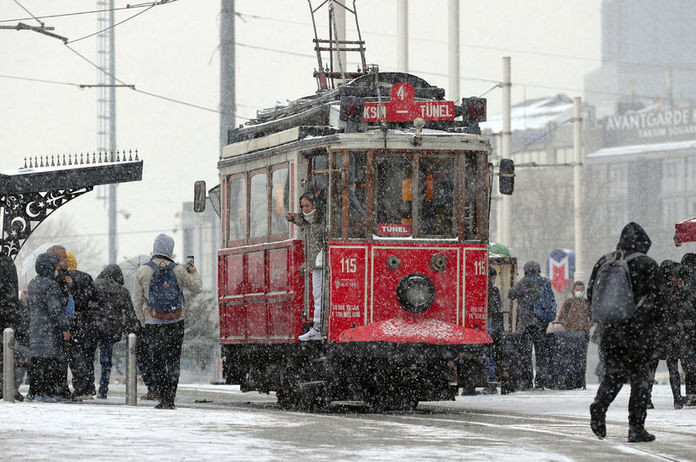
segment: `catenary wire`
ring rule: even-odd
[[[14,0],[14,2],[35,20],[43,27],[44,25],[44,23],[37,18],[37,17],[21,4],[18,0]]]
[[[36,17],[29,17],[6,19],[0,19],[0,23],[24,21],[31,19],[50,19],[74,16],[116,11],[139,8],[146,8],[152,6],[153,2],[145,2],[147,3],[133,4],[129,4],[124,7],[119,7],[95,10],[88,10],[76,12],[50,15],[44,15]],[[178,0],[161,0],[158,4],[171,3]]]
[[[155,2],[153,4],[146,8],[123,20],[113,24],[103,29],[76,39],[66,42],[66,44],[75,43],[100,34],[104,32],[114,28],[140,15],[145,13],[155,7],[159,3]]]

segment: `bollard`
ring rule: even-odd
[[[3,333],[3,399],[7,402],[14,402],[15,398],[14,381],[15,383],[14,374],[15,370],[14,365],[15,362],[14,351],[15,344],[14,339],[14,330],[11,328],[6,328]]]
[[[133,333],[128,334],[127,351],[127,368],[126,375],[127,373],[126,383],[126,404],[132,406],[137,406],[137,377],[136,356],[137,336]]]

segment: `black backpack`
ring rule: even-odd
[[[634,316],[637,306],[634,299],[630,274],[627,262],[645,254],[636,252],[625,258],[622,250],[618,250],[614,253],[605,255],[605,261],[598,270],[594,284],[591,303],[593,321],[604,324],[629,320]]]
[[[176,265],[174,262],[170,262],[166,265],[158,265],[151,261],[145,264],[152,268],[153,272],[149,287],[149,293],[148,306],[153,309],[158,313],[166,314],[173,313],[182,308],[184,298],[173,270]]]

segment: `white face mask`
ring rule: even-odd
[[[314,223],[316,214],[316,209],[315,209],[310,212],[302,212],[303,214],[304,219],[310,223]]]
[[[575,297],[578,298],[582,298],[584,293],[584,291],[577,291],[577,289],[574,293]]]

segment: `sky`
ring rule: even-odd
[[[175,0],[146,10],[133,8],[116,12],[116,49],[116,77],[137,89],[117,88],[116,104],[117,148],[137,150],[144,161],[143,181],[118,185],[118,207],[131,216],[118,215],[118,260],[150,252],[154,236],[164,231],[180,239],[178,217],[183,201],[192,201],[194,180],[204,179],[210,187],[218,183],[216,165],[219,154],[219,0]],[[600,0],[549,0],[490,0],[483,2],[460,2],[460,96],[487,96],[489,114],[502,110],[501,90],[494,85],[502,78],[502,57],[511,56],[513,104],[531,98],[563,93],[582,97],[583,77],[600,65]],[[82,38],[100,30],[94,13],[40,19],[73,42],[65,46],[62,41],[30,31],[0,30],[0,171],[21,167],[26,156],[87,152],[97,148],[97,89],[80,89],[77,85],[99,83],[98,70],[86,60],[97,63],[97,36]],[[312,41],[313,35],[308,5],[305,0],[236,0],[236,82],[237,124],[243,123],[259,109],[314,93],[317,86],[311,75],[316,64]],[[410,0],[408,4],[409,26],[409,71],[448,91],[447,0]],[[357,0],[358,19],[366,46],[367,63],[377,63],[382,71],[396,70],[396,0]],[[95,191],[72,201],[55,212],[78,233],[104,250],[101,264],[106,264],[108,220],[106,204]],[[26,12],[38,17],[100,9],[96,0],[6,0],[0,3],[0,25],[37,24]],[[318,13],[320,35],[325,35],[326,9]],[[348,39],[353,37],[354,29],[348,21]],[[130,2],[116,0],[115,7],[124,7]]]

